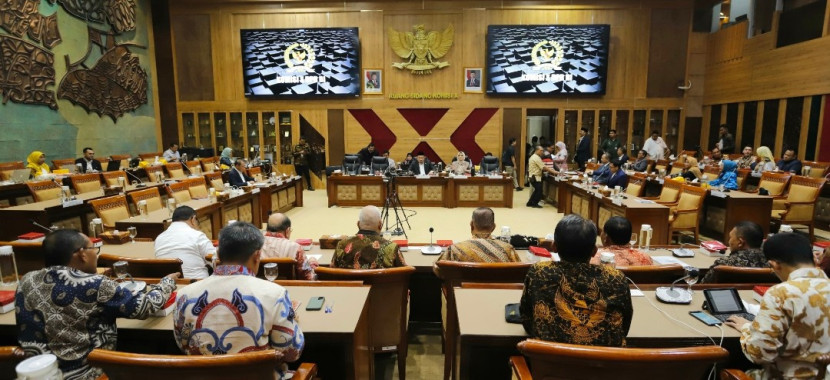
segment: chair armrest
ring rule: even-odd
[[[310,380],[314,378],[317,373],[317,369],[316,364],[312,363],[302,363],[294,373],[293,379],[300,380]]]
[[[682,214],[696,213],[699,212],[699,209],[686,209],[682,210],[675,210],[674,213],[675,215]]]
[[[659,199],[659,195],[658,197],[639,197],[639,198],[647,200],[653,200],[655,201]]]
[[[789,208],[790,206],[795,205],[812,205],[816,203],[815,201],[803,201],[797,202],[785,201],[785,207]]]
[[[532,380],[532,376],[526,361],[523,356],[511,356],[509,359],[513,374],[513,379],[524,380]]]
[[[734,369],[725,369],[720,371],[720,380],[752,380],[747,374],[740,370]]]
[[[677,207],[678,203],[677,201],[672,202],[660,201],[656,201],[655,203],[663,205],[669,207],[673,207],[671,206]]]

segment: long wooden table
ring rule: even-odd
[[[724,243],[728,242],[728,235],[732,228],[739,222],[748,220],[756,223],[762,227],[765,237],[769,232],[773,199],[769,196],[737,191],[724,192],[722,197],[709,193],[704,202],[703,220],[701,222],[701,229],[706,235],[719,239]]]
[[[520,303],[522,290],[514,289],[471,289],[455,288],[455,296],[458,315],[460,339],[460,359],[459,366],[461,379],[499,378],[510,378],[509,356],[519,355],[516,347],[517,343],[527,338],[523,325],[507,323],[504,317],[505,304]],[[719,342],[721,335],[721,330],[713,326],[706,326],[689,315],[689,311],[700,310],[704,299],[703,292],[697,289],[693,294],[693,302],[689,305],[674,305],[658,303],[653,291],[644,291],[644,296],[632,296],[633,317],[626,343],[628,347],[679,347],[711,344]],[[723,332],[732,353],[740,335],[736,330],[723,326]],[[657,306],[670,316],[702,332],[705,336],[669,319],[654,307]],[[751,290],[741,290],[741,297],[748,302],[752,302]],[[736,350],[740,356],[740,347]]]
[[[260,213],[262,222],[266,221],[269,214],[273,212],[284,212],[296,207],[303,207],[303,189],[302,179],[288,181],[281,184],[274,183],[259,185],[260,190],[259,197]]]
[[[486,206],[512,208],[513,198],[512,178],[471,177],[461,178],[435,177],[424,178],[414,177],[398,177],[387,179],[377,176],[351,176],[335,175],[328,178],[327,183],[328,206],[356,206],[375,205],[382,208],[389,191],[396,191],[402,205],[406,207],[444,207],[449,208]]]

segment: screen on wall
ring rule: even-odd
[[[244,89],[246,97],[259,98],[302,97],[306,98],[325,97],[356,97],[360,95],[360,76],[358,28],[305,28],[301,29],[241,29],[241,41]]]
[[[488,29],[487,42],[487,93],[493,95],[603,95],[606,91],[610,25],[490,25]]]

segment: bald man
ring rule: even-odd
[[[260,252],[261,258],[272,258],[283,257],[296,259],[296,279],[314,280],[316,276],[314,270],[318,264],[315,260],[306,260],[303,249],[297,242],[290,240],[291,228],[291,221],[287,216],[281,213],[275,213],[270,215],[267,225],[264,244]]]
[[[508,243],[492,238],[492,233],[496,227],[493,210],[486,207],[480,207],[473,211],[472,218],[470,223],[472,238],[468,240],[451,245],[446,252],[442,254],[439,260],[488,263],[499,262],[520,262],[521,260],[513,247]]]
[[[380,210],[374,206],[366,206],[360,210],[357,235],[339,242],[332,259],[331,266],[336,268],[357,269],[374,269],[407,266],[397,245],[380,237],[382,222]]]

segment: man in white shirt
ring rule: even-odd
[[[664,158],[664,153],[668,148],[664,141],[659,135],[658,131],[653,131],[650,139],[646,140],[643,149],[647,152],[650,159],[655,160],[660,160]]]
[[[169,163],[175,162],[179,162],[181,157],[178,151],[178,144],[174,142],[170,144],[169,148],[163,152],[163,156],[165,160]]]
[[[432,164],[425,156],[424,152],[419,151],[417,155],[417,160],[412,162],[409,169],[413,174],[418,175],[427,175],[431,173],[433,169]]]
[[[394,169],[396,164],[395,160],[389,157],[390,153],[388,150],[383,152],[383,157],[387,159],[388,163],[388,167]]]
[[[172,218],[172,224],[161,234],[155,239],[155,254],[157,258],[177,258],[182,260],[182,270],[184,278],[201,279],[208,277],[207,263],[205,256],[209,254],[215,254],[216,250],[211,241],[203,232],[198,229],[198,223],[195,210],[188,206],[180,206],[174,212]]]

